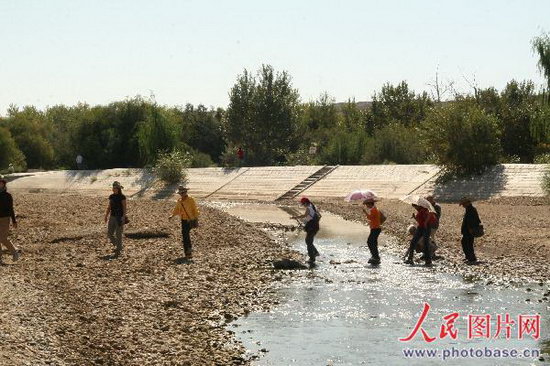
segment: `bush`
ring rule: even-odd
[[[167,184],[174,184],[178,183],[183,184],[187,183],[187,175],[186,170],[191,164],[191,157],[187,154],[176,150],[168,153],[159,153],[153,171],[160,180]]]
[[[550,153],[544,153],[546,154],[542,154],[535,156],[534,163],[537,164],[550,164]]]
[[[190,152],[191,156],[191,167],[196,168],[206,167],[210,167],[215,165],[212,159],[209,154],[204,153],[196,151]]]
[[[483,110],[472,101],[461,99],[433,110],[421,125],[422,140],[425,146],[433,155],[437,164],[443,167],[446,172],[455,175],[461,176],[481,173],[489,166],[497,164],[501,156],[501,148],[499,137],[498,121],[494,116],[486,114]]]

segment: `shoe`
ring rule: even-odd
[[[414,263],[412,258],[407,259],[405,262],[404,260],[404,264],[406,264],[413,265]]]
[[[372,259],[372,262],[369,261],[369,263],[371,263],[373,265],[379,265],[381,263],[380,259]]]
[[[14,262],[19,260],[20,256],[20,254],[21,254],[19,250],[17,250],[13,255],[12,259]]]
[[[433,265],[431,259],[430,261],[426,261],[425,264],[426,267],[431,267]]]
[[[375,263],[375,259],[371,257],[368,261],[369,264],[373,264],[374,261]]]
[[[308,262],[311,263],[315,263],[315,256],[313,257],[309,257],[309,258]]]
[[[465,263],[469,265],[474,265],[478,263],[478,261],[476,260],[469,260]]]

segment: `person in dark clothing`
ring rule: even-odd
[[[481,223],[477,210],[472,204],[471,199],[464,197],[460,200],[459,204],[465,208],[465,212],[462,223],[461,230],[462,237],[461,242],[463,251],[465,255],[465,261],[469,264],[475,264],[477,260],[474,250],[474,239],[473,230],[478,227]]]
[[[432,263],[430,248],[429,244],[431,227],[430,224],[430,214],[429,210],[423,207],[413,204],[412,206],[416,209],[417,213],[413,216],[417,222],[417,227],[413,236],[410,242],[408,253],[408,257],[405,263],[408,264],[414,264],[413,258],[415,249],[420,238],[423,238],[425,244],[424,246],[423,257],[425,261],[425,266],[430,266]]]
[[[123,249],[122,237],[123,227],[127,221],[127,210],[126,197],[122,192],[123,186],[117,181],[115,181],[112,186],[113,192],[109,197],[109,203],[105,215],[105,223],[108,223],[108,237],[115,248],[115,256],[119,256]]]
[[[20,256],[20,251],[16,249],[8,238],[10,225],[10,219],[14,228],[17,228],[17,223],[13,205],[13,199],[10,193],[7,192],[7,181],[1,177],[0,182],[0,263],[2,263],[2,246],[6,246],[11,253],[13,261],[17,261]]]
[[[300,204],[306,208],[306,212],[302,215],[291,217],[294,219],[304,219],[305,224],[304,229],[306,232],[306,238],[305,240],[307,248],[310,263],[315,263],[316,257],[320,255],[318,251],[314,245],[314,238],[320,228],[319,223],[321,217],[317,209],[313,203],[306,197],[301,197]]]

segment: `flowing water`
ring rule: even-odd
[[[367,229],[363,224],[346,221],[337,216],[325,213],[321,221],[321,229],[314,242],[322,256],[313,269],[295,272],[291,279],[278,282],[276,289],[281,303],[269,312],[253,313],[237,321],[230,326],[245,346],[257,365],[439,365],[548,365],[550,343],[550,302],[542,299],[549,286],[533,284],[522,287],[509,287],[486,284],[482,281],[466,281],[460,276],[441,273],[434,268],[404,266],[398,257],[387,254],[384,250],[384,243],[395,239],[382,235],[380,241],[382,264],[376,268],[366,264],[370,256],[366,244]],[[286,212],[274,205],[241,204],[228,207],[227,211],[246,220],[282,224],[296,224]],[[539,340],[527,336],[520,340],[518,336],[518,315],[541,315]],[[468,337],[468,315],[491,315],[490,338]],[[432,343],[425,342],[420,330],[411,342],[398,341],[410,335],[422,312],[425,302],[431,307],[422,326],[428,336],[436,339]],[[458,316],[453,325],[458,332],[454,340],[450,335],[441,338],[441,326],[447,322],[442,318],[456,312]],[[504,352],[513,350],[542,352],[542,361],[538,355],[520,358],[494,357],[497,350]],[[517,323],[510,326],[512,333],[507,340],[504,326],[498,336],[497,316],[507,314]],[[285,233],[296,250],[305,253],[304,232]],[[436,357],[405,357],[404,352],[418,350],[436,350]]]

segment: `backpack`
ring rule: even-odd
[[[381,210],[379,210],[380,216],[380,224],[384,224],[384,223],[387,219],[387,218],[383,211]]]

